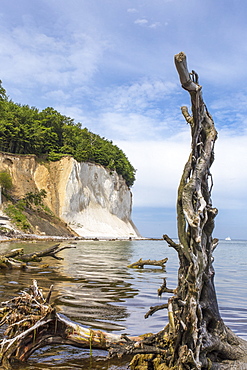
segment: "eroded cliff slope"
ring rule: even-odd
[[[104,167],[90,163],[79,163],[71,157],[65,157],[56,162],[51,162],[39,163],[34,155],[17,155],[0,153],[0,171],[7,170],[11,175],[14,187],[13,190],[13,195],[18,198],[23,197],[26,193],[44,189],[46,190],[47,196],[44,201],[46,205],[50,208],[55,215],[65,222],[80,236],[88,237],[135,238],[140,236],[131,219],[132,201],[132,195],[124,180],[116,172],[106,170]]]

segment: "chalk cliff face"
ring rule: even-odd
[[[102,166],[89,163],[79,163],[71,157],[65,157],[56,162],[42,163],[37,162],[35,156],[29,155],[20,156],[0,153],[0,170],[7,170],[10,172],[14,186],[14,193],[18,198],[25,195],[27,192],[44,189],[48,192],[45,201],[46,205],[60,218],[68,224],[78,235],[86,237],[135,238],[140,236],[136,228],[131,220],[132,200],[132,195],[124,180],[115,171],[111,172],[107,170]]]

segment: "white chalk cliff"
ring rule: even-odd
[[[53,212],[57,216],[67,223],[79,236],[90,237],[125,238],[136,238],[141,236],[131,220],[132,202],[132,195],[130,190],[123,179],[114,171],[110,171],[101,166],[90,163],[79,163],[71,157],[65,157],[56,162],[42,163],[38,163],[35,156],[31,155],[26,155],[20,156],[0,153],[0,170],[8,170],[12,178],[14,185],[14,193],[19,197],[24,196],[27,192],[44,189],[46,190],[47,196],[44,202]]]

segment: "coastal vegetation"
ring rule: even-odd
[[[8,193],[4,193],[6,197],[9,201],[7,203],[4,208],[5,213],[16,226],[19,229],[26,232],[32,232],[32,226],[28,220],[28,212],[30,215],[30,212],[34,213],[41,210],[51,215],[51,211],[44,205],[43,201],[47,194],[45,190],[41,189],[40,191],[36,191],[35,193],[31,192],[27,193],[23,198],[17,200],[12,198]]]
[[[12,179],[9,173],[5,171],[1,171],[0,174],[0,186],[3,192],[5,192],[5,193],[11,189],[13,185],[12,183]]]
[[[29,230],[31,230],[31,226],[27,219],[27,218],[23,211],[24,211],[24,207],[23,203],[19,202],[15,204],[10,203],[5,207],[5,211],[6,215],[10,218],[11,222],[19,229],[26,232]]]
[[[91,132],[86,128],[82,128],[81,123],[75,123],[73,119],[62,114],[49,106],[41,111],[34,107],[18,104],[9,99],[0,80],[0,151],[18,154],[34,154],[43,160],[55,161],[66,155],[71,155],[79,162],[93,162],[115,171],[125,179],[127,185],[132,186],[135,180],[135,173],[136,171],[122,150],[117,147],[112,141]]]
[[[4,235],[8,237],[13,237],[17,238],[21,237],[22,233],[29,234],[37,234],[58,235],[66,237],[70,236],[74,236],[74,234],[67,224],[57,217],[44,202],[47,195],[46,190],[42,189],[28,192],[19,198],[12,195],[11,190],[13,186],[11,177],[8,172],[2,171],[0,174],[0,185],[1,197],[3,197],[3,202],[2,209],[9,220],[14,227],[14,229],[3,226],[0,227],[0,235]]]

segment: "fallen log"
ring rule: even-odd
[[[10,369],[12,360],[18,360],[22,362],[27,361],[31,354],[38,349],[47,345],[56,344],[66,344],[81,348],[98,349],[108,350],[110,356],[127,354],[146,353],[161,353],[162,349],[157,347],[148,337],[129,337],[125,335],[108,333],[98,330],[86,328],[63,315],[56,312],[56,309],[50,303],[52,286],[46,298],[44,298],[42,291],[38,286],[36,280],[33,280],[33,285],[29,287],[29,292],[22,291],[21,295],[1,304],[0,313],[0,326],[7,325],[5,332],[5,338],[0,341],[0,363],[3,369]]]
[[[43,257],[52,257],[58,260],[64,260],[60,257],[56,254],[65,249],[72,248],[76,248],[75,246],[67,245],[60,247],[60,243],[43,250],[44,251],[35,252],[28,254],[24,254],[24,249],[22,248],[14,249],[4,255],[0,255],[0,269],[25,269],[29,268],[28,263],[31,262],[41,262]]]
[[[58,260],[63,260],[63,258],[58,256],[56,254],[65,249],[72,248],[76,248],[76,246],[67,245],[65,246],[59,247],[60,245],[60,243],[46,249],[44,251],[29,253],[31,254],[26,254],[20,255],[20,258],[17,258],[24,262],[41,262],[43,257],[47,257],[49,256],[54,258]]]
[[[128,266],[130,268],[144,268],[145,265],[148,265],[159,266],[163,268],[165,268],[165,265],[168,260],[168,258],[167,258],[160,260],[149,260],[151,259],[146,260],[142,260],[142,258],[141,258],[136,262],[135,262]]]

